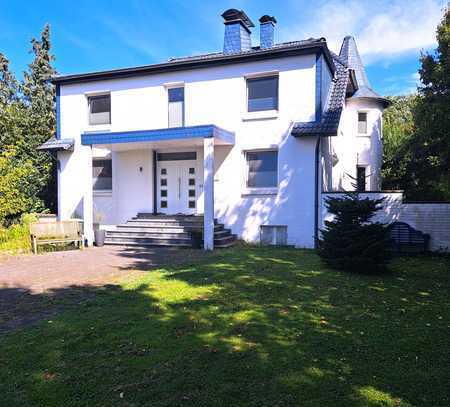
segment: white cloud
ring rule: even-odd
[[[419,86],[421,86],[420,76],[418,72],[401,75],[397,75],[384,78],[383,82],[384,86],[382,86],[383,90],[383,95],[391,96],[392,95],[406,95],[416,93]]]
[[[360,53],[364,56],[365,63],[370,63],[380,59],[387,59],[413,52],[434,47],[436,27],[442,16],[446,2],[441,0],[378,0],[369,2],[352,0],[345,1],[329,0],[324,2],[313,12],[309,21],[298,23],[293,27],[281,31],[282,36],[290,40],[301,38],[325,36],[332,51],[339,52],[341,41],[347,35],[353,35],[356,39]]]

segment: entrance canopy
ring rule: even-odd
[[[92,133],[86,132],[81,135],[81,140],[83,145],[94,145],[101,146],[123,144],[132,145],[136,147],[141,143],[149,143],[165,141],[172,141],[179,145],[187,143],[198,144],[203,145],[203,139],[212,138],[215,145],[234,145],[235,140],[234,133],[225,130],[215,125],[201,125],[197,126],[191,126],[183,127],[133,131],[115,132],[98,132]]]

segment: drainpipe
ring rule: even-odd
[[[153,166],[153,172],[152,176],[153,180],[153,215],[157,215],[157,153],[154,149],[153,152],[153,158],[152,162]]]
[[[322,137],[318,136],[315,149],[315,194],[314,221],[315,219],[314,226],[314,248],[316,249],[318,248],[319,232],[319,182],[320,178],[319,174],[320,166],[320,150],[321,138]]]

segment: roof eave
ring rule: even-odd
[[[332,73],[334,74],[335,68],[330,52],[325,41],[316,41],[318,42],[302,45],[297,45],[292,47],[280,48],[272,48],[255,52],[226,55],[209,59],[198,60],[190,61],[168,62],[158,64],[96,72],[59,76],[51,78],[52,84],[62,84],[79,83],[112,79],[132,77],[163,72],[171,72],[192,69],[198,69],[212,66],[225,65],[250,61],[254,61],[314,53],[323,53]]]
[[[381,97],[359,96],[351,96],[351,97],[347,99],[356,100],[370,100],[378,102],[382,104],[384,109],[388,108],[392,103],[389,99]]]

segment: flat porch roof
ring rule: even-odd
[[[215,125],[200,125],[196,126],[190,126],[174,128],[114,132],[86,132],[81,134],[81,141],[83,145],[110,145],[114,144],[152,142],[178,140],[178,141],[196,139],[213,138],[215,144],[222,145],[234,145],[235,140],[234,133],[223,129]]]

